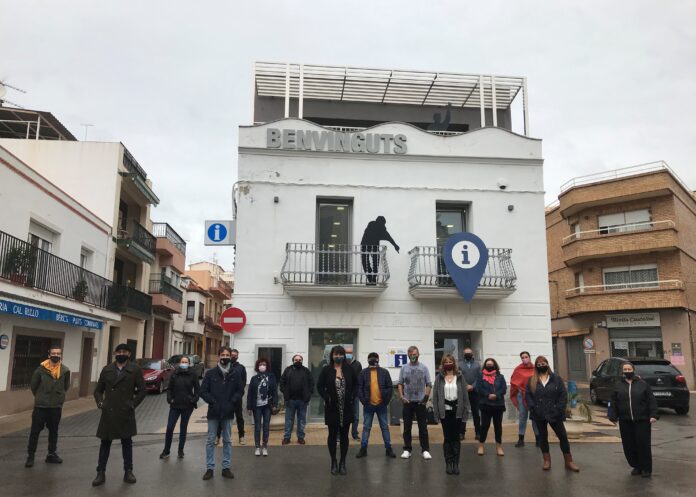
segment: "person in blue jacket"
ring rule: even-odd
[[[207,469],[203,477],[204,481],[212,478],[215,465],[215,445],[218,426],[222,424],[223,447],[222,476],[226,478],[235,478],[230,468],[231,464],[232,446],[230,437],[231,423],[234,417],[235,405],[243,394],[244,387],[239,373],[231,366],[231,348],[223,345],[218,351],[219,361],[217,365],[206,372],[199,392],[200,396],[208,405],[207,419],[208,425],[208,430],[206,448],[206,463]]]
[[[482,457],[485,453],[485,443],[490,426],[492,421],[494,428],[494,432],[496,444],[496,452],[498,456],[504,456],[504,452],[502,446],[502,421],[505,410],[505,394],[507,390],[507,385],[504,376],[500,373],[500,369],[496,360],[492,358],[487,358],[483,363],[483,369],[476,383],[476,389],[479,399],[479,406],[481,414],[481,421],[479,445],[477,453]]]
[[[277,413],[277,402],[278,398],[277,387],[277,383],[274,375],[271,371],[270,363],[268,359],[264,358],[259,358],[256,362],[254,370],[258,373],[252,377],[250,381],[247,397],[247,410],[251,416],[253,413],[254,425],[255,456],[268,456],[268,451],[267,446],[269,438],[270,422],[271,415]],[[263,429],[263,439],[261,442],[261,432]]]

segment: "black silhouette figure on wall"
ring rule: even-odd
[[[428,126],[427,130],[432,131],[447,131],[451,118],[451,103],[447,103],[446,112],[444,120],[442,119],[442,115],[438,112],[433,115],[433,123]]]
[[[374,221],[370,221],[364,231],[361,241],[361,256],[362,266],[365,273],[368,285],[375,285],[377,282],[377,277],[379,270],[379,262],[380,256],[379,251],[380,241],[384,240],[392,244],[397,253],[399,253],[399,247],[388,232],[386,228],[386,220],[384,216],[378,216]]]

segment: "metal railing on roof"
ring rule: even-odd
[[[650,173],[665,171],[672,175],[677,181],[686,191],[691,192],[691,191],[676,173],[663,161],[656,161],[622,168],[586,175],[573,178],[560,186],[560,192],[562,193],[574,187],[583,186],[595,183],[626,178],[633,176]]]
[[[566,290],[566,296],[603,294],[615,292],[628,291],[642,291],[674,289],[683,289],[684,285],[681,280],[657,280],[655,281],[648,281],[630,282],[614,284],[592,285],[588,285],[572,288]]]
[[[143,168],[139,164],[129,151],[124,147],[124,151],[123,164],[126,169],[130,172],[138,175],[144,180],[146,181],[147,175]]]
[[[163,223],[153,223],[152,234],[157,238],[165,238],[170,241],[173,245],[177,247],[182,254],[186,254],[186,243],[180,235],[167,223]]]

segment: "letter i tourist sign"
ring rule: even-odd
[[[240,308],[232,307],[225,310],[221,315],[221,326],[225,332],[233,334],[242,330],[246,323],[246,315]]]

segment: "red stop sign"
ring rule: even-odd
[[[232,307],[225,310],[221,315],[221,325],[224,331],[230,333],[237,333],[243,328],[246,323],[246,314],[239,308]]]

